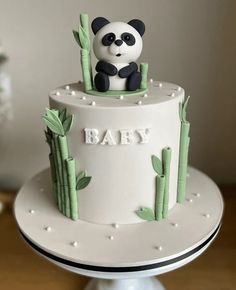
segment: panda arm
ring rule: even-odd
[[[100,60],[97,64],[95,69],[96,69],[97,72],[103,72],[107,74],[107,75],[114,76],[116,75],[118,71],[117,72],[117,68],[113,65],[107,62]]]
[[[125,78],[129,77],[132,73],[137,71],[138,69],[138,67],[136,63],[135,62],[131,62],[128,66],[123,67],[119,72],[118,75],[120,76],[118,77]]]

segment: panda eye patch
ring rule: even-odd
[[[109,46],[115,41],[115,37],[116,38],[114,33],[110,33],[106,34],[105,36],[103,36],[102,40],[102,44],[105,46]]]
[[[131,34],[127,32],[126,32],[121,35],[121,39],[129,46],[130,46],[134,45],[136,40],[135,41],[135,37]]]

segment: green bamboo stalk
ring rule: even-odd
[[[140,89],[147,89],[147,83],[148,67],[148,63],[141,63],[140,66],[141,80]]]
[[[55,168],[56,180],[56,190],[58,205],[59,210],[62,212],[63,212],[62,201],[62,197],[60,183],[60,177],[58,169],[58,165],[57,156],[58,158],[56,151],[56,146],[54,138],[51,141],[52,146],[51,147],[53,157],[54,161]]]
[[[61,200],[61,206],[62,212],[65,216],[66,213],[65,206],[65,199],[63,183],[63,178],[62,165],[62,161],[61,159],[59,146],[58,137],[57,135],[53,134],[55,147],[56,164],[57,172],[58,170],[59,184]]]
[[[178,191],[177,200],[180,204],[181,203],[185,200],[186,192],[186,180],[187,176],[188,156],[189,146],[190,140],[189,136],[190,124],[189,122],[183,122],[182,120],[181,125],[181,129],[180,144],[179,163],[178,182],[178,188],[177,193]]]
[[[169,185],[170,171],[171,155],[172,151],[170,147],[167,147],[162,150],[163,168],[164,173],[165,177],[165,185],[164,196],[163,213],[163,218],[166,218],[168,215],[169,197]]]
[[[76,220],[79,218],[78,201],[77,193],[76,188],[76,180],[75,165],[75,161],[73,158],[69,157],[70,158],[66,159],[66,167],[67,171],[68,183],[70,199],[71,218],[74,220]]]
[[[67,137],[65,136],[58,136],[58,139],[60,154],[62,166],[62,171],[63,185],[65,201],[65,213],[67,217],[70,217],[70,208],[69,193],[67,175],[66,165],[65,161],[69,156],[68,148]]]
[[[83,76],[85,91],[91,90],[92,89],[91,72],[90,74],[91,68],[90,55],[89,51],[85,49],[81,49],[81,63]]]
[[[165,181],[165,176],[163,175],[157,175],[156,178],[156,192],[155,209],[155,216],[156,220],[161,220],[163,217],[163,205],[164,199]]]

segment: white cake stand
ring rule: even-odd
[[[18,194],[15,204],[15,215],[22,237],[36,252],[55,264],[67,270],[93,278],[85,289],[87,290],[152,290],[157,289],[161,290],[165,288],[153,276],[168,272],[178,268],[192,261],[207,249],[218,233],[223,212],[223,201],[219,190],[212,180],[196,169],[190,168],[187,186],[187,198],[183,205],[178,204],[170,211],[168,219],[158,222],[147,222],[131,225],[98,225],[80,221],[74,222],[66,218],[58,212],[50,190],[50,175],[48,169],[40,173],[25,184]]]

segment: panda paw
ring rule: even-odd
[[[139,72],[135,72],[131,74],[127,80],[126,87],[128,91],[133,91],[137,90],[140,86],[141,82],[141,73]]]
[[[105,92],[108,91],[110,84],[109,78],[108,75],[102,72],[100,72],[96,74],[94,81],[96,89],[101,92]]]

